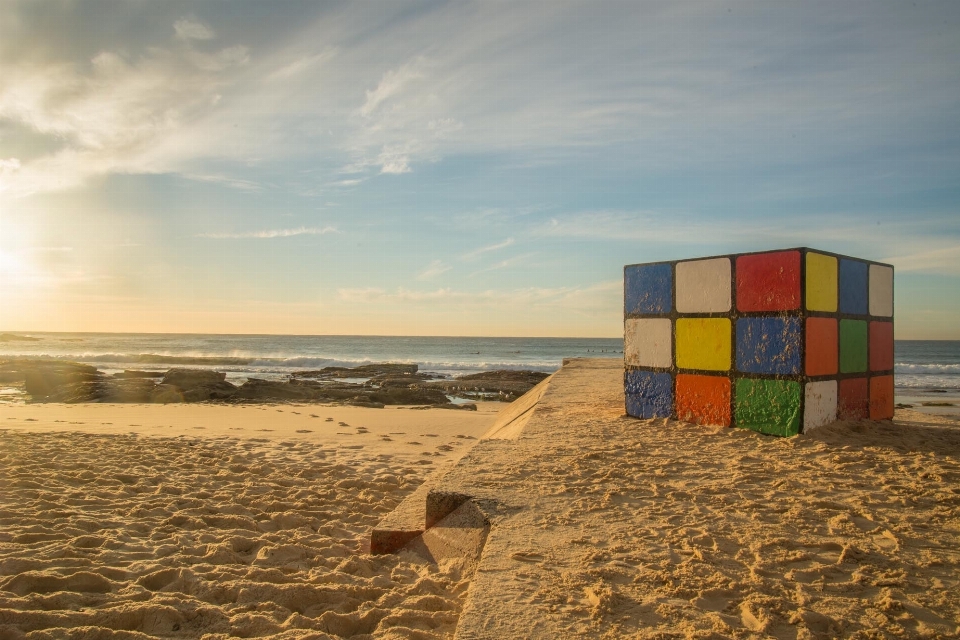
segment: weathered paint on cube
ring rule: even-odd
[[[811,252],[806,254],[806,308],[811,311],[836,312],[838,305],[838,270],[837,257]]]
[[[893,271],[892,267],[882,265],[872,264],[869,267],[869,311],[870,315],[882,317],[891,317],[893,313]]]
[[[809,376],[835,375],[838,371],[838,327],[836,318],[808,317],[806,321],[806,354],[805,373]]]
[[[669,373],[661,373],[642,371],[626,371],[625,376],[625,390],[627,414],[642,418],[666,418],[671,416],[673,412],[673,379]]]
[[[625,324],[624,358],[627,365],[631,365],[658,368],[670,368],[673,362],[672,347],[673,338],[672,321],[667,318],[650,318],[648,319],[626,319]]]
[[[768,434],[786,436],[799,434],[800,424],[801,392],[799,383],[787,380],[742,378],[736,381],[735,413],[737,426]]]
[[[750,373],[779,374],[800,374],[801,370],[803,339],[801,318],[793,317],[754,317],[738,319],[736,325],[736,362],[738,371]]]
[[[739,311],[747,312],[784,311],[798,309],[800,304],[800,251],[786,251],[740,256],[736,262],[736,304]]]
[[[869,416],[869,393],[868,382],[866,378],[841,379],[838,383],[838,419],[857,421],[865,419]]]
[[[868,265],[863,262],[841,258],[839,268],[839,290],[840,300],[839,309],[841,313],[863,315],[868,314]]]
[[[805,385],[804,410],[804,417],[803,426],[805,431],[834,422],[837,418],[838,387],[836,379],[817,382],[810,382]]]
[[[676,266],[676,305],[678,313],[704,313],[729,312],[731,308],[731,262],[729,258],[714,259],[679,262]]]
[[[871,371],[885,371],[894,369],[894,347],[893,322],[871,321],[869,325],[869,366]]]
[[[887,265],[805,248],[772,251],[626,266],[624,272],[625,402],[628,414],[640,417],[672,417],[704,424],[726,425],[786,436],[836,420],[889,419],[893,411],[893,268]]]
[[[676,351],[677,367],[686,369],[718,371],[728,371],[731,367],[731,327],[730,320],[726,318],[680,318],[676,324]]]
[[[679,374],[676,377],[676,412],[678,419],[699,424],[729,426],[731,421],[731,385],[728,377],[718,376]]]
[[[672,265],[668,264],[653,264],[629,267],[625,268],[625,313],[656,314],[666,314],[672,311],[673,288]]]
[[[869,417],[874,420],[892,419],[894,412],[894,385],[893,376],[877,376],[870,379],[869,402]]]
[[[841,373],[858,373],[867,371],[868,359],[868,349],[867,322],[860,320],[842,319],[839,323],[839,367]]]

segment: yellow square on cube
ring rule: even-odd
[[[806,256],[806,309],[813,311],[836,312],[838,307],[838,263],[835,257],[810,252]]]
[[[726,371],[731,369],[731,321],[726,318],[681,318],[676,321],[676,351],[677,367],[687,369]]]

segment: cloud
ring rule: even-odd
[[[328,233],[338,233],[337,229],[333,227],[316,228],[301,227],[292,229],[277,229],[235,233],[209,233],[197,234],[197,238],[220,239],[262,239],[283,238],[304,235],[324,235]]]
[[[947,247],[933,248],[924,248],[911,253],[890,257],[883,260],[894,265],[897,271],[935,273],[960,275],[960,244]]]
[[[505,290],[464,291],[451,288],[442,288],[431,290],[416,290],[400,287],[393,291],[375,287],[338,289],[338,297],[345,302],[363,304],[388,305],[394,304],[423,305],[451,304],[464,308],[482,308],[488,312],[509,308],[514,309],[528,307],[563,309],[577,314],[598,315],[617,313],[622,303],[622,280],[610,280],[583,286],[555,287],[530,287]]]
[[[434,260],[422,271],[417,276],[417,280],[428,280],[436,277],[450,270],[450,266],[446,265],[443,261],[438,259],[439,260]]]
[[[425,58],[419,57],[396,69],[386,72],[375,89],[366,91],[366,99],[359,111],[362,116],[369,117],[384,103],[401,93],[405,87],[414,81],[424,77],[424,73],[419,69],[426,64]]]
[[[462,255],[461,258],[466,261],[471,261],[476,259],[486,253],[499,250],[513,245],[515,241],[513,237],[510,237],[501,242],[475,249]]]
[[[337,49],[333,47],[329,47],[319,53],[312,55],[303,55],[285,64],[268,75],[268,79],[275,81],[285,81],[298,76],[301,76],[314,70],[321,65],[335,57]]]
[[[177,38],[181,40],[208,40],[215,37],[214,32],[207,26],[195,20],[187,18],[180,18],[174,24],[174,29]]]
[[[474,272],[470,275],[472,277],[482,273],[511,268],[523,263],[528,259],[538,254],[535,253],[527,253],[500,261],[483,269]]]

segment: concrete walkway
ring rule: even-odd
[[[948,635],[960,632],[960,558],[953,549],[960,544],[960,497],[947,497],[939,478],[960,477],[960,428],[913,412],[898,413],[897,422],[832,425],[795,438],[776,438],[736,429],[705,427],[664,420],[636,420],[623,415],[622,361],[610,359],[576,359],[568,362],[529,398],[519,400],[465,457],[426,491],[435,518],[457,508],[424,542],[435,558],[447,552],[480,555],[456,633],[458,639],[673,637],[833,637],[877,630],[890,635]],[[924,474],[904,474],[923,455]]]

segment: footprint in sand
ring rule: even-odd
[[[350,426],[348,423],[341,421],[342,422],[338,422],[338,426],[345,427]]]
[[[38,419],[30,418],[26,418],[25,421],[28,422],[36,422],[37,420]]]
[[[257,431],[266,432],[271,432],[275,430],[271,429],[260,429]]]
[[[426,437],[430,437],[434,438],[439,436],[436,434],[420,434],[421,436]]]
[[[422,444],[422,443],[415,441],[409,441],[411,442],[406,442],[405,444],[417,446],[421,446]]]
[[[544,556],[535,552],[531,552],[518,551],[510,555],[512,559],[523,562],[539,563],[544,561]]]
[[[458,434],[454,437],[461,439],[477,439],[473,436],[460,434]]]
[[[319,418],[319,416],[315,414],[310,414],[308,415],[312,418]]]
[[[393,439],[388,436],[381,436],[380,440],[381,439],[383,441],[393,441]]]
[[[357,428],[357,432],[358,434],[369,433],[369,430],[366,429],[361,427],[362,428]]]
[[[202,426],[196,426],[192,428],[196,430],[205,430],[206,428]]]
[[[327,422],[333,422],[334,420],[335,419],[329,417],[324,420]]]
[[[405,432],[390,432],[390,435],[405,435]]]
[[[436,447],[438,450],[445,451],[452,451],[454,447],[447,445],[440,445]]]
[[[347,432],[336,432],[338,436],[339,435],[354,435],[354,434]]]
[[[306,429],[300,429],[295,431],[297,432],[295,433],[312,433],[312,430]]]

